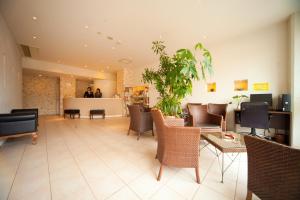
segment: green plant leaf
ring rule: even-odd
[[[199,80],[200,77],[198,73],[199,68],[202,79],[206,79],[207,74],[211,75],[213,71],[212,64],[212,58],[210,52],[200,43],[195,44],[195,50],[202,54],[202,60],[197,61],[195,56],[191,50],[183,48],[176,51],[174,55],[170,56],[165,52],[165,48],[164,42],[160,41],[154,41],[152,48],[155,54],[159,56],[159,60],[160,62],[158,70],[155,70],[147,68],[142,75],[144,83],[154,84],[156,89],[159,93],[160,99],[156,106],[158,108],[166,115],[170,115],[179,116],[181,113],[181,103],[186,96],[192,93],[192,80]],[[197,62],[201,66],[197,68]]]

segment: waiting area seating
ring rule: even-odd
[[[151,112],[156,128],[158,142],[156,158],[160,161],[161,165],[157,179],[159,181],[161,178],[163,170],[163,166],[170,166],[182,168],[195,168],[196,178],[197,183],[200,183],[199,166],[200,144],[200,128],[192,127],[186,127],[170,126],[166,125],[164,118],[160,110],[152,110]]]
[[[105,110],[103,109],[92,109],[94,110],[90,110],[90,119],[94,119],[94,115],[102,115],[102,118],[105,119]]]
[[[78,109],[65,109],[64,112],[64,119],[67,114],[69,115],[71,119],[74,119],[77,114],[79,119],[80,117],[80,110]]]
[[[256,194],[260,199],[285,200],[300,200],[300,149],[291,148],[291,147],[280,144],[252,136],[246,136],[244,137],[246,145],[248,157],[248,187],[247,200],[252,199],[252,193]]]
[[[36,117],[36,124],[38,127],[38,118],[39,114],[38,112],[38,108],[29,108],[27,109],[13,109],[12,108],[11,113],[19,113],[26,114],[30,114],[34,113]]]
[[[153,122],[150,111],[145,111],[145,110],[142,106],[138,105],[128,105],[128,107],[130,118],[130,123],[128,131],[128,135],[130,134],[130,130],[132,130],[138,133],[137,141],[138,140],[139,140],[141,133],[147,132],[148,131],[152,131],[152,135],[154,136],[153,127]]]
[[[226,131],[227,129],[226,123],[227,111],[228,104],[219,104],[209,103],[208,106],[208,112],[214,114],[219,115],[223,117],[222,128],[223,131]]]
[[[208,107],[207,105],[203,105],[199,103],[189,103],[187,106],[190,117],[191,115],[192,126],[201,128],[202,132],[221,132],[222,130],[223,116],[218,114],[215,114],[208,112]]]
[[[0,114],[0,139],[4,139],[8,138],[24,136],[31,135],[32,137],[32,144],[36,144],[38,135],[37,136],[38,116],[38,110],[36,109],[15,109],[9,114]]]

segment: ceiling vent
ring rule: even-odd
[[[132,63],[132,60],[125,58],[123,58],[119,60],[117,61],[124,64],[128,64]]]
[[[31,54],[30,49],[28,45],[23,45],[22,43],[20,46],[22,50],[23,56],[27,57],[31,57]]]
[[[33,47],[26,45],[20,44],[21,51],[23,55],[23,56],[28,57],[38,58],[39,54],[39,48]]]

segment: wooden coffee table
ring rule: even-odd
[[[208,133],[201,133],[201,137],[208,142],[202,149],[208,145],[210,144],[211,145],[215,147],[215,152],[211,151],[217,156],[218,160],[220,166],[221,164],[221,172],[222,176],[221,181],[223,184],[223,180],[224,174],[236,159],[240,153],[247,152],[246,147],[244,140],[244,136],[241,134],[236,133],[232,132],[226,132],[231,134],[235,137],[232,139],[225,138],[225,132],[224,132],[210,133],[206,132]],[[227,153],[234,153],[236,154],[232,157],[228,156],[230,158],[231,162],[224,168],[224,155]],[[222,158],[222,162],[220,165],[220,155]]]

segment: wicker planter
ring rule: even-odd
[[[170,126],[184,126],[184,119],[182,118],[177,118],[173,116],[166,116],[165,119],[166,124]]]

